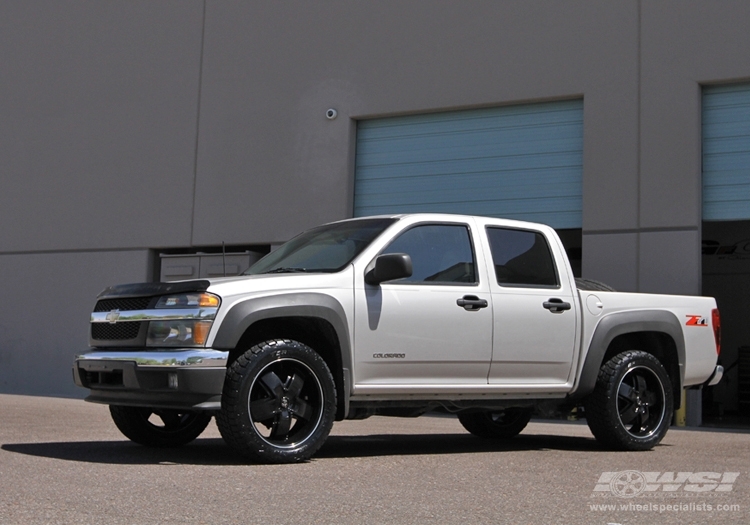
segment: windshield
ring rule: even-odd
[[[270,273],[323,272],[338,272],[346,266],[389,226],[397,219],[385,218],[376,219],[363,219],[325,225],[305,232],[294,238],[260,260],[243,273],[247,275]]]

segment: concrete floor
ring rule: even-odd
[[[598,446],[584,423],[532,422],[519,437],[500,443],[477,439],[466,433],[455,418],[442,417],[407,419],[374,418],[336,423],[330,438],[313,461],[294,465],[247,465],[223,443],[213,422],[195,443],[179,449],[147,449],[126,441],[111,422],[107,408],[78,400],[0,395],[0,524],[140,524],[163,523],[216,524],[468,524],[659,524],[750,523],[750,432],[671,429],[662,444],[651,452],[608,452]],[[713,483],[683,483],[663,484],[667,473],[716,473],[692,481],[725,480],[723,493]],[[649,480],[651,489],[633,495],[614,482]]]

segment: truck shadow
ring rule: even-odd
[[[313,458],[312,462],[333,459],[381,456],[442,455],[477,453],[498,453],[520,451],[560,451],[609,452],[598,444],[593,438],[545,435],[521,435],[509,440],[498,441],[481,439],[467,434],[411,434],[407,435],[387,434],[377,435],[331,435],[324,445]],[[235,453],[219,438],[200,438],[187,446],[176,448],[149,448],[140,446],[128,441],[89,441],[3,444],[0,449],[7,452],[71,461],[110,464],[143,465],[169,464],[202,465],[247,465],[247,461]]]

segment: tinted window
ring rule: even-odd
[[[468,228],[460,225],[420,225],[405,231],[386,248],[382,253],[406,253],[411,257],[413,266],[413,275],[409,278],[403,279],[396,282],[429,283],[476,283],[475,263]]]
[[[488,228],[487,230],[498,284],[509,286],[557,286],[558,282],[554,264],[546,239],[541,233],[531,231],[501,228]]]
[[[394,223],[395,219],[361,219],[325,225],[301,234],[280,247],[257,262],[244,273],[248,274],[298,272],[335,272],[344,268],[379,235],[389,226]]]

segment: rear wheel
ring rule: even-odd
[[[184,445],[194,440],[205,430],[211,419],[211,415],[206,413],[174,410],[110,405],[111,416],[115,424],[122,433],[131,440],[142,445],[156,447],[172,447]]]
[[[671,422],[673,411],[673,398],[671,381],[664,367],[655,356],[642,351],[631,350],[618,354],[601,366],[594,391],[587,398],[584,405],[588,425],[596,438],[608,447],[621,450],[649,450],[658,444],[664,437]]]
[[[336,395],[333,377],[325,362],[314,350],[299,342],[286,340],[273,340],[254,346],[237,359],[228,370],[222,397],[222,410],[217,416],[217,424],[225,441],[237,451],[254,461],[273,463],[289,463],[308,459],[322,446],[332,428],[336,411]]]
[[[493,410],[478,412],[470,412],[457,415],[459,420],[466,430],[477,436],[485,438],[510,438],[515,436],[521,432],[526,426],[530,420],[532,412],[531,408],[509,408],[502,410]]]

